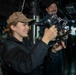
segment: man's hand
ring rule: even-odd
[[[59,43],[55,43],[54,46],[53,46],[51,51],[54,53],[55,53],[60,50],[63,49],[67,48],[66,47],[64,42],[62,40],[60,44]]]

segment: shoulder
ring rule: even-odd
[[[11,41],[7,41],[3,44],[6,46],[12,46],[10,45],[15,46],[17,46],[14,44],[16,43]]]
[[[15,42],[7,41],[3,44],[2,49],[3,50],[10,50],[17,47],[14,43]]]

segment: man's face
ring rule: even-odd
[[[57,6],[54,2],[53,4],[51,4],[47,9],[46,7],[46,12],[50,15],[56,13],[57,13],[57,9],[58,11]]]

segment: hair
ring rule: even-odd
[[[9,23],[5,29],[4,28],[4,32],[5,34],[6,32],[7,36],[11,36],[13,34],[13,30],[11,29],[11,25],[12,25],[16,26],[18,22],[19,21],[15,21],[10,23]]]

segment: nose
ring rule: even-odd
[[[52,10],[55,10],[57,8],[54,6],[52,6]]]

